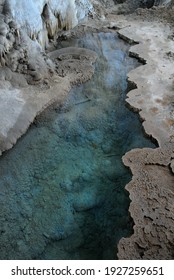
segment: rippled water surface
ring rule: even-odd
[[[46,110],[31,127],[25,136],[20,139],[15,147],[3,155],[0,160],[0,259],[116,259],[116,245],[121,237],[131,235],[133,223],[128,213],[129,201],[128,194],[123,188],[131,178],[129,171],[123,166],[121,158],[124,153],[135,147],[155,147],[150,141],[144,137],[141,125],[136,114],[128,110],[125,105],[125,96],[127,87],[126,76],[129,71],[139,65],[137,61],[128,57],[128,46],[113,33],[86,34],[82,39],[73,41],[74,45],[90,48],[98,53],[95,73],[92,79],[84,85],[74,88],[61,108]]]

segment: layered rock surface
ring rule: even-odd
[[[147,134],[158,141],[159,148],[155,149],[136,149],[129,152],[123,157],[124,164],[130,168],[133,174],[133,179],[126,187],[130,194],[131,204],[129,209],[134,222],[134,233],[130,238],[122,239],[119,243],[119,250],[118,257],[121,259],[173,259],[174,229],[174,210],[173,206],[174,192],[173,159],[174,148],[173,111],[173,83],[174,79],[173,64],[173,59],[170,54],[174,52],[174,42],[170,38],[170,28],[162,24],[142,22],[133,22],[129,23],[129,27],[122,28],[119,32],[121,37],[132,42],[138,43],[130,48],[130,54],[143,61],[144,65],[130,72],[128,78],[133,83],[136,88],[128,93],[127,101],[133,110],[138,111],[143,123],[144,129]],[[124,22],[122,26],[127,26],[129,22]]]

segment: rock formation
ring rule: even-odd
[[[121,37],[130,42],[140,43],[135,45],[130,48],[130,54],[142,61],[144,65],[130,72],[128,76],[129,80],[134,85],[134,89],[128,93],[127,102],[133,110],[138,111],[146,133],[158,141],[159,148],[155,149],[136,149],[129,152],[123,157],[123,163],[131,169],[133,176],[132,180],[126,187],[130,194],[131,204],[129,209],[134,222],[134,234],[129,238],[122,239],[119,243],[119,250],[118,257],[121,259],[173,259],[173,249],[174,241],[173,237],[174,227],[174,214],[173,209],[174,189],[173,160],[174,145],[173,138],[174,134],[173,127],[173,60],[171,56],[174,50],[174,44],[171,35],[171,30],[168,26],[158,22],[150,22],[138,20],[139,28],[136,28],[138,22],[123,22],[124,28],[119,31]]]
[[[135,19],[138,13],[128,17],[119,14],[133,13],[137,8],[149,8],[160,5],[165,5],[172,10],[174,2],[165,0],[133,1],[129,0],[125,1],[107,1],[69,0],[65,1],[51,0],[26,1],[22,0],[0,0],[0,94],[0,153],[11,148],[20,136],[24,134],[36,116],[55,100],[62,101],[70,89],[72,84],[83,82],[90,78],[93,72],[92,64],[96,58],[95,53],[85,50],[83,54],[81,50],[67,49],[65,53],[55,51],[55,38],[63,33],[58,32],[66,31],[74,27],[87,15],[94,19],[92,24],[118,29],[120,35],[123,39],[137,44],[130,49],[130,54],[146,64],[129,73],[129,80],[136,88],[128,94],[127,102],[132,109],[139,112],[146,134],[158,141],[159,147],[154,150],[150,149],[132,150],[123,157],[123,163],[131,169],[133,176],[132,180],[126,187],[130,194],[131,201],[130,212],[135,224],[133,236],[120,240],[118,256],[121,259],[173,259],[174,233],[174,211],[173,207],[174,189],[174,173],[173,88],[174,82],[173,63],[174,51],[173,32],[168,25],[163,25],[160,20],[148,23],[148,17],[154,17],[144,9],[144,15],[141,9],[138,16],[144,16],[143,20]],[[68,59],[76,59],[80,57],[80,62],[76,60],[74,64],[79,70],[79,75],[71,70]],[[53,61],[57,56],[61,61],[60,63]],[[158,11],[154,8],[153,13],[158,15]],[[85,61],[85,68],[80,64]],[[166,15],[164,20],[168,20]],[[88,59],[84,60],[85,55]]]
[[[115,6],[114,9],[112,7],[112,13],[122,14],[126,14],[134,12],[137,8],[148,8],[148,9],[154,6],[163,5],[161,4],[166,4],[171,1],[159,0],[136,0],[130,1],[132,0],[125,0],[127,1],[122,1]],[[120,2],[121,1],[114,1],[116,2]]]
[[[33,97],[22,93],[27,92],[26,86],[40,83],[47,88],[48,80],[57,72],[55,63],[45,54],[45,50],[49,47],[51,42],[55,42],[58,32],[71,29],[92,10],[92,5],[88,0],[78,1],[71,0],[65,1],[58,1],[54,0],[48,1],[30,1],[0,0],[0,12],[1,16],[0,23],[0,81],[2,90],[0,95],[1,103],[7,103],[7,93],[12,97],[8,99],[8,107],[11,108],[13,101],[20,106],[12,113],[3,110],[3,105],[1,112],[2,116],[1,118],[0,145],[0,153],[5,150],[11,148],[16,141],[26,130],[36,115],[48,102],[51,97],[45,98],[35,106],[28,110],[29,115],[24,118],[20,121],[18,119],[19,116],[17,112],[21,113],[22,107],[22,103],[28,106]],[[23,102],[16,101],[17,95],[13,94],[13,91],[20,92],[22,97]],[[12,129],[16,121],[18,123],[16,130]],[[9,125],[5,125],[7,117]],[[70,85],[66,82],[68,91]],[[86,80],[90,73],[86,73]],[[79,78],[76,80],[79,82]],[[31,88],[29,91],[32,92]]]
[[[35,1],[31,0],[26,2],[22,0],[18,1],[14,0],[4,0],[2,4],[2,13],[10,16],[11,15],[16,22],[19,28],[20,28],[28,34],[32,40],[36,40],[40,43],[43,48],[47,45],[48,38],[53,38],[56,33],[60,30],[65,29],[65,30],[73,27],[93,8],[88,0],[78,1],[71,0],[65,1],[59,1],[53,0],[47,1],[39,0]]]

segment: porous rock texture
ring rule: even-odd
[[[173,31],[169,25],[161,23],[160,19],[148,21],[149,14],[140,10],[138,18],[135,14],[130,17],[116,15],[120,13],[129,13],[140,7],[145,7],[149,8],[154,5],[167,4],[172,11],[173,1],[99,1],[58,1],[54,0],[46,1],[0,0],[0,107],[0,153],[12,147],[20,136],[25,133],[37,114],[55,100],[61,102],[70,89],[72,84],[86,81],[93,73],[92,63],[96,60],[96,54],[87,50],[82,55],[81,50],[67,50],[66,53],[52,52],[47,56],[44,52],[45,48],[49,48],[50,42],[59,30],[73,28],[86,15],[92,13],[93,17],[88,24],[99,25],[119,29],[119,34],[123,39],[136,44],[131,47],[130,54],[142,61],[144,65],[130,72],[128,79],[135,89],[128,93],[127,102],[132,109],[139,112],[146,133],[158,142],[159,146],[156,150],[147,148],[132,150],[123,157],[123,163],[131,169],[133,176],[132,180],[126,187],[130,194],[131,203],[129,211],[134,221],[134,232],[132,236],[120,240],[118,247],[118,258],[123,259],[174,259],[174,175],[174,116],[173,103],[174,73],[173,68],[174,50]],[[74,60],[74,67],[69,67],[68,60]],[[106,8],[101,9],[104,3]],[[94,7],[92,11],[92,3]]]
[[[124,1],[124,3],[116,6],[108,7],[106,15],[106,21],[108,20],[109,28],[119,30],[120,37],[133,45],[130,49],[130,55],[141,61],[143,65],[133,70],[129,73],[128,77],[132,90],[128,93],[128,97],[126,101],[132,110],[139,113],[146,134],[158,143],[159,147],[155,149],[146,148],[133,150],[127,153],[123,157],[123,161],[125,165],[131,169],[133,176],[132,180],[126,187],[130,195],[131,202],[129,210],[134,222],[134,233],[128,238],[122,238],[118,245],[118,259],[174,259],[174,208],[173,204],[174,196],[174,137],[173,92],[174,77],[173,66],[173,55],[174,51],[173,32],[173,1],[154,1],[154,7],[148,10],[136,9],[142,7],[139,1]],[[134,12],[126,17],[118,14],[124,14]]]
[[[139,112],[146,133],[158,142],[160,148],[154,149],[145,148],[143,149],[136,149],[129,152],[123,157],[123,163],[131,169],[133,176],[132,180],[126,187],[130,194],[131,204],[129,210],[134,221],[134,233],[131,237],[121,239],[118,246],[119,250],[118,255],[119,259],[173,259],[174,237],[174,183],[173,166],[174,144],[174,133],[173,126],[174,122],[173,107],[173,84],[174,80],[173,63],[174,42],[170,39],[172,31],[169,26],[159,22],[135,21],[130,22],[120,21],[120,28],[119,33],[122,38],[131,42],[137,42],[130,49],[130,55],[137,58],[145,64],[131,71],[128,76],[129,81],[133,84],[134,89],[128,93],[127,102],[132,109]],[[117,17],[117,26],[119,25]]]

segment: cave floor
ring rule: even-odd
[[[174,178],[173,174],[174,170],[174,111],[173,107],[174,101],[173,95],[174,87],[174,74],[173,70],[174,54],[174,43],[170,26],[156,21],[149,22],[143,19],[128,19],[124,16],[112,15],[108,15],[105,19],[85,21],[79,27],[82,33],[89,28],[117,30],[121,38],[133,44],[130,48],[130,55],[137,58],[144,64],[137,69],[132,70],[128,75],[128,80],[134,84],[134,89],[129,92],[126,100],[132,109],[139,112],[145,132],[158,142],[159,147],[155,149],[148,148],[132,150],[123,157],[124,164],[130,168],[133,175],[132,180],[126,187],[130,194],[131,204],[129,210],[135,223],[133,236],[127,238],[123,238],[119,243],[119,248],[118,257],[121,259],[173,259],[174,233],[174,208],[173,204],[174,194]],[[36,116],[47,106],[55,101],[61,103],[67,95],[70,89],[72,84],[84,81],[90,78],[93,72],[91,63],[95,61],[95,55],[91,53],[87,53],[92,60],[81,64],[78,78],[76,72],[67,75],[57,76],[53,75],[47,82],[40,85],[26,86],[22,88],[18,86],[14,87],[7,80],[0,80],[0,84],[2,89],[0,99],[0,117],[1,121],[0,128],[0,135],[1,151],[9,149],[14,145],[19,137],[24,134]],[[72,30],[69,34],[70,36],[77,31]],[[87,74],[83,75],[85,69]]]
[[[144,65],[137,69],[132,70],[128,75],[129,80],[136,84],[137,88],[128,93],[127,102],[133,110],[138,111],[143,123],[143,127],[148,135],[157,140],[160,147],[154,150],[144,148],[140,150],[135,149],[127,153],[123,158],[124,164],[130,168],[133,174],[132,180],[126,187],[130,194],[131,202],[129,210],[135,223],[134,229],[134,233],[130,238],[122,239],[119,244],[119,253],[118,255],[120,259],[173,259],[174,235],[174,210],[173,206],[174,190],[173,162],[174,142],[174,119],[173,94],[174,90],[173,86],[174,80],[173,64],[174,44],[172,37],[172,30],[168,24],[164,24],[157,21],[149,21],[142,19],[128,21],[120,16],[120,21],[113,15],[109,17],[109,26],[120,30],[118,32],[122,38],[136,44],[130,48],[130,55],[138,58]]]

